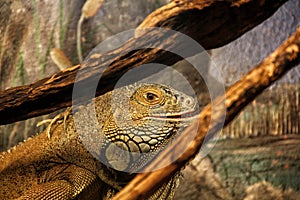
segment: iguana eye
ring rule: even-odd
[[[146,102],[150,105],[156,105],[160,104],[162,100],[162,96],[159,92],[153,91],[145,91],[145,94],[144,92],[143,96],[145,100],[145,102]]]
[[[131,99],[134,100],[140,104],[147,106],[158,106],[163,104],[165,100],[166,95],[165,97],[164,91],[159,88],[158,88],[151,86],[145,86],[137,89],[135,93],[132,95]]]
[[[153,101],[159,99],[159,98],[156,94],[149,92],[147,92],[146,95],[146,99],[149,101]]]

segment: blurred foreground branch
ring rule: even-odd
[[[286,41],[262,62],[229,88],[226,93],[226,98],[223,96],[217,98],[202,111],[198,120],[191,124],[175,141],[172,145],[164,151],[147,167],[146,172],[138,175],[121,191],[114,197],[115,200],[126,199],[143,199],[157,189],[162,183],[166,181],[186,164],[197,154],[201,147],[206,136],[211,137],[223,128],[223,120],[225,117],[225,125],[231,122],[244,107],[248,104],[265,89],[291,69],[300,63],[300,26],[297,31]],[[173,163],[166,167],[156,170],[158,166],[163,166],[162,163]],[[191,138],[191,133],[197,130],[197,134],[195,138]],[[171,160],[178,155],[182,155],[175,161]],[[184,146],[187,144],[190,144],[185,150]],[[224,112],[224,104],[226,107],[226,112]]]

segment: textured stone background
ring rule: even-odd
[[[218,68],[224,78],[226,84],[229,85],[238,80],[240,76],[250,70],[251,68],[259,63],[274,50],[294,32],[295,32],[297,27],[300,26],[300,0],[290,0],[275,13],[272,17],[234,41],[225,46],[212,51],[212,60],[214,64],[209,71],[218,78],[218,74],[214,73],[214,69]],[[300,83],[300,65],[298,67],[289,72],[283,79],[282,82],[293,82]]]

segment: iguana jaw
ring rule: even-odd
[[[166,121],[164,120],[171,121],[184,122],[188,122],[193,120],[197,118],[199,115],[199,111],[197,110],[191,110],[189,111],[184,112],[180,113],[176,113],[176,114],[169,113],[165,115],[154,115],[145,117],[142,119],[152,119]]]

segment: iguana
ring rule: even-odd
[[[196,101],[191,97],[164,85],[149,83],[138,83],[122,87],[95,98],[86,105],[74,107],[72,112],[69,110],[59,116],[45,131],[1,154],[0,155],[0,200],[11,199],[110,199],[130,181],[153,157],[150,153],[161,151],[174,137],[196,117]],[[178,180],[178,173],[172,179],[157,190],[149,199],[172,199]],[[94,106],[98,127],[83,126],[80,134],[78,130],[80,125],[76,124],[76,120],[90,120],[90,110]],[[85,110],[87,114],[82,114],[80,110]]]

